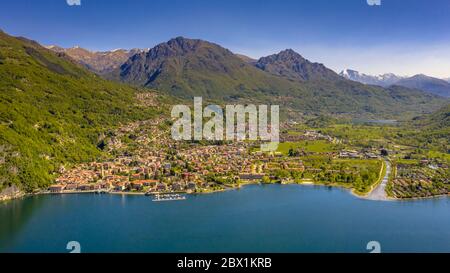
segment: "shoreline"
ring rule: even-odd
[[[450,198],[450,193],[441,195],[422,197],[400,198],[395,198],[387,196],[386,200],[373,200],[366,197],[370,194],[370,192],[363,195],[359,194],[352,188],[346,187],[342,185],[334,184],[329,184],[319,183],[311,181],[296,183],[298,182],[284,183],[279,182],[273,183],[251,182],[242,183],[238,186],[234,187],[228,187],[220,190],[200,192],[175,192],[163,193],[153,192],[149,195],[162,194],[175,194],[198,195],[218,193],[224,192],[232,190],[238,190],[243,187],[250,185],[270,185],[274,184],[287,185],[310,186],[331,187],[335,188],[339,188],[347,191],[353,196],[363,200],[376,201],[414,201],[434,199],[439,199],[447,197]],[[97,191],[68,191],[66,192],[61,192],[57,193],[47,192],[24,193],[19,196],[13,198],[5,199],[0,200],[0,204],[6,202],[34,196],[43,195],[54,195],[77,194],[98,194]],[[99,193],[99,195],[109,194],[118,195],[125,195],[146,196],[147,192],[125,192],[111,191],[107,192]]]

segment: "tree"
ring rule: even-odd
[[[263,183],[267,183],[266,184],[271,182],[269,177],[267,176],[263,176],[262,181]]]

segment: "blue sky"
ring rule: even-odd
[[[219,44],[235,52],[245,54],[255,58],[274,53],[286,48],[292,48],[310,60],[320,62],[337,71],[350,68],[373,74],[392,72],[403,75],[422,73],[439,77],[450,77],[450,0],[381,0],[381,6],[369,6],[365,0],[311,0],[307,1],[233,0],[81,0],[81,6],[69,6],[65,0],[6,0],[1,2],[0,17],[0,28],[13,35],[25,36],[46,45],[54,44],[66,47],[77,45],[94,50],[108,50],[118,48],[148,48],[177,36],[205,39]]]

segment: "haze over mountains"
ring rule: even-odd
[[[340,73],[341,76],[346,78],[350,80],[360,82],[365,84],[382,86],[387,87],[394,85],[402,86],[413,89],[417,89],[421,90],[437,95],[445,97],[450,98],[450,84],[449,79],[440,79],[432,77],[427,76],[422,74],[415,75],[411,77],[400,76],[390,73],[380,75],[376,76],[364,74],[354,70],[346,69]]]

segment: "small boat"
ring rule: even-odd
[[[173,201],[180,200],[184,200],[187,198],[183,195],[177,194],[156,194],[152,201],[158,202],[159,201]]]

